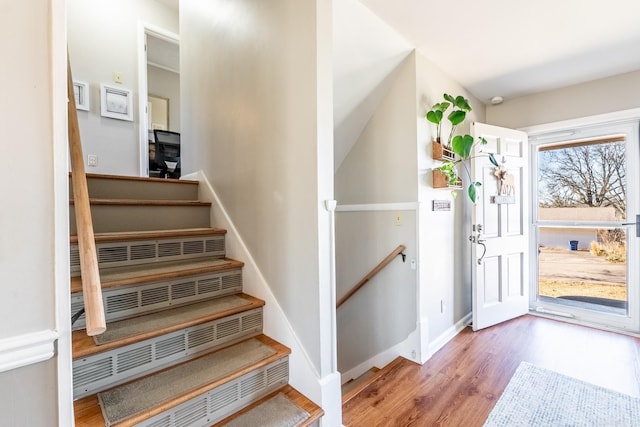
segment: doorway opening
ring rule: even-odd
[[[626,315],[628,307],[626,234],[624,229],[615,226],[626,219],[626,155],[624,135],[613,135],[591,140],[578,142],[572,141],[538,147],[538,217],[538,297],[561,304]]]
[[[632,222],[638,210],[638,121],[634,123],[612,123],[539,135],[532,146],[533,199],[532,220],[532,283],[531,304],[534,309],[610,328],[638,330],[638,262],[630,262],[638,257],[638,240],[636,236],[636,224]]]
[[[139,89],[139,96],[141,124],[140,129],[140,176],[146,176],[157,177],[162,175],[163,168],[159,166],[156,157],[157,151],[154,130],[169,131],[173,134],[180,135],[180,80],[179,39],[178,35],[149,25],[142,25],[141,32],[141,42],[139,54]]]

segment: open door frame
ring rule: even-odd
[[[525,314],[529,312],[529,253],[530,194],[528,157],[529,151],[527,133],[520,131],[473,122],[472,129],[474,139],[485,138],[487,145],[478,145],[471,161],[472,180],[483,183],[477,190],[476,204],[471,206],[472,234],[470,238],[472,245],[472,296],[473,330],[482,329]],[[492,153],[506,173],[502,181],[496,175],[496,167],[491,162],[487,153]]]
[[[149,177],[149,155],[148,132],[148,111],[147,107],[148,91],[147,60],[147,35],[166,40],[172,43],[179,44],[179,35],[166,30],[151,24],[140,21],[138,31],[138,84],[139,100],[138,99],[139,112],[139,176],[145,177]]]

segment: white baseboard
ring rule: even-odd
[[[47,360],[54,356],[55,352],[55,342],[58,337],[58,333],[51,330],[44,330],[42,331],[28,333],[8,338],[0,339],[0,372],[4,372]]]
[[[460,332],[471,323],[472,317],[472,313],[469,313],[461,319],[452,326],[446,330],[435,339],[429,343],[428,350],[428,358],[429,358],[448,343],[452,339]]]
[[[341,380],[343,385],[346,382],[359,377],[373,367],[383,368],[398,357],[403,355],[403,351],[406,346],[405,341],[404,341],[370,358],[351,369],[343,373]]]
[[[340,374],[336,372],[329,375],[322,379],[295,333],[291,325],[239,233],[221,203],[215,191],[202,171],[194,173],[180,178],[199,181],[199,200],[212,202],[211,217],[211,224],[227,230],[226,241],[227,256],[244,261],[243,274],[243,287],[245,292],[265,301],[263,330],[265,334],[291,348],[291,354],[289,360],[291,385],[324,409],[326,419],[340,419],[341,402],[336,408],[326,404],[326,395],[340,395]],[[338,381],[326,380],[337,374]]]
[[[386,350],[363,362],[342,374],[342,383],[357,378],[373,367],[382,368],[388,364],[399,356],[404,357],[417,363],[423,364],[431,358],[431,356],[443,347],[460,332],[471,323],[473,314],[469,313],[441,334],[424,348],[423,342],[427,340],[427,320],[423,319],[418,326],[415,334],[411,334],[406,340]],[[417,344],[416,340],[421,340]],[[418,354],[415,349],[419,349]]]

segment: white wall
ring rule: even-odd
[[[457,322],[471,312],[471,282],[469,258],[470,244],[466,238],[470,231],[470,218],[466,208],[466,193],[462,190],[454,200],[449,190],[432,188],[432,168],[439,166],[440,162],[432,159],[431,154],[432,146],[431,142],[435,137],[435,129],[425,118],[426,111],[435,103],[442,100],[443,93],[448,93],[454,96],[461,95],[468,98],[473,110],[462,125],[458,128],[458,133],[468,133],[470,123],[474,121],[483,122],[485,117],[485,106],[431,62],[419,51],[416,55],[416,69],[417,81],[415,119],[418,131],[417,143],[419,196],[419,253],[420,281],[422,292],[420,296],[421,312],[428,314],[429,341],[433,341],[443,334]],[[448,212],[432,212],[432,200],[452,200],[452,210]],[[443,124],[442,135],[448,135],[449,129]]]
[[[0,151],[6,155],[3,160],[2,207],[0,212],[0,346],[3,362],[13,357],[11,346],[3,348],[8,341],[43,331],[54,331],[56,327],[56,298],[54,292],[58,275],[56,255],[58,230],[66,238],[68,252],[68,216],[61,222],[55,204],[62,199],[68,208],[67,185],[60,186],[55,173],[66,173],[66,164],[62,171],[57,168],[61,152],[53,147],[55,130],[53,106],[55,94],[53,74],[55,61],[51,54],[52,46],[60,42],[59,35],[52,31],[52,2],[48,0],[35,0],[30,2],[4,2],[0,16],[0,47],[6,60],[3,75],[6,79],[0,104],[0,115],[3,119],[3,137],[0,141]],[[56,357],[47,361],[0,373],[0,412],[3,425],[51,426],[58,418],[58,396],[56,390]],[[68,253],[58,255],[64,260]]]
[[[416,52],[409,55],[394,72],[394,80],[356,142],[336,172],[336,195],[340,205],[417,202],[417,225],[413,239],[417,243],[418,277],[414,306],[407,310],[394,308],[394,316],[400,316],[402,325],[406,316],[412,316],[417,334],[411,337],[420,340],[416,358],[423,360],[428,359],[427,349],[430,344],[442,341],[471,311],[471,282],[468,235],[470,226],[464,193],[454,200],[449,190],[432,189],[431,171],[441,163],[431,159],[432,128],[425,118],[426,111],[446,93],[467,96],[474,110],[459,131],[468,132],[471,121],[485,121],[485,107],[459,84],[429,61],[422,53]],[[349,331],[358,316],[339,312],[338,336],[340,345],[339,362],[348,368],[363,362],[383,347],[371,345],[368,354],[364,354],[343,336],[343,328]],[[374,327],[376,344],[395,344],[407,336],[385,328],[378,329]],[[357,239],[349,234],[345,237],[338,234],[338,263],[352,251],[357,250]],[[347,286],[345,278],[362,269],[366,262],[362,260],[338,269],[338,287]],[[433,200],[452,200],[452,210],[448,212],[432,212]],[[375,306],[375,293],[370,292],[367,306]],[[377,231],[366,229],[362,233],[365,240]],[[362,225],[367,225],[366,214],[360,213]],[[338,225],[342,223],[344,212],[338,215]],[[368,316],[366,309],[358,312],[359,316]],[[386,246],[393,250],[392,238]],[[443,134],[449,132],[445,124]],[[380,259],[370,259],[374,264]],[[345,230],[343,225],[336,231]]]
[[[505,101],[502,105],[487,106],[487,122],[495,125],[512,128],[517,128],[619,111],[640,107],[640,70],[629,73],[602,79]]]
[[[56,376],[56,368],[55,359],[6,372],[0,373],[0,393],[2,397],[0,401],[0,424],[7,427],[20,426],[37,426],[48,427],[56,424],[57,403]]]
[[[411,53],[393,72],[393,80],[386,94],[380,101],[375,111],[355,143],[336,172],[335,178],[336,196],[339,204],[410,202],[417,200],[416,157],[416,128],[414,124],[414,106],[408,100],[412,100],[415,92],[415,58]]]
[[[399,255],[337,310],[338,356],[338,367],[340,372],[344,373],[405,340],[416,327],[417,270],[411,269],[411,260],[416,258],[416,210],[391,210],[381,211],[345,211],[336,213],[336,266],[338,300],[344,295],[394,249],[399,245],[405,245],[407,258],[404,263]],[[396,215],[401,215],[401,225],[396,225]]]
[[[181,68],[182,136],[195,143],[183,149],[185,173],[202,170],[213,186],[316,368],[320,373],[324,357],[320,342],[321,290],[329,287],[325,266],[328,253],[321,252],[326,230],[322,201],[333,197],[330,173],[327,183],[318,179],[325,169],[332,170],[331,113],[330,109],[331,91],[321,90],[330,85],[330,58],[328,73],[318,57],[320,38],[332,39],[330,34],[318,34],[316,3],[287,0],[266,3],[247,0],[202,2],[182,0],[180,4],[181,36]]]
[[[410,259],[416,259],[417,227],[415,210],[403,210],[402,226],[395,226],[393,218],[397,209],[384,207],[394,203],[416,203],[417,196],[416,128],[414,124],[414,107],[411,102],[415,93],[415,59],[412,53],[389,74],[386,92],[381,97],[369,120],[336,172],[335,180],[336,196],[339,206],[350,205],[361,206],[360,211],[338,212],[336,216],[336,265],[337,297],[341,297],[396,247],[401,244],[405,245]],[[344,373],[375,357],[405,340],[416,327],[416,309],[417,279],[416,270],[410,270],[408,259],[405,264],[395,260],[338,310],[337,322],[339,370]],[[369,204],[374,204],[383,211],[367,211]]]
[[[139,155],[138,78],[137,72],[138,62],[138,36],[140,22],[151,24],[171,32],[178,33],[178,17],[176,11],[154,0],[68,0],[68,47],[74,79],[88,82],[90,86],[90,112],[79,111],[78,116],[85,159],[88,154],[98,155],[98,167],[87,167],[87,172],[126,175],[139,175]],[[100,117],[100,83],[114,84],[114,72],[121,72],[123,80],[120,86],[132,90],[134,99],[133,106],[133,122]]]
[[[176,73],[150,65],[147,67],[148,77],[148,88],[149,94],[169,99],[169,130],[176,132],[180,132],[180,75]]]

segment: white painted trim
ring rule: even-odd
[[[173,68],[151,61],[147,60],[147,65],[153,66],[153,67],[177,74],[179,75],[180,74],[179,70],[177,70]]]
[[[430,357],[429,351],[428,318],[424,317],[419,320],[416,324],[416,328],[405,341],[406,349],[402,355],[406,358],[420,364],[424,364]]]
[[[401,202],[399,203],[390,203],[368,204],[337,205],[336,211],[341,212],[366,211],[387,211],[410,210],[418,210],[418,202]]]
[[[69,235],[69,171],[67,103],[67,41],[66,0],[51,0],[50,56],[51,60],[52,119],[53,202],[53,272],[55,328],[57,332],[45,331],[33,341],[26,339],[23,343],[39,344],[22,348],[22,353],[29,353],[35,359],[47,360],[56,352],[56,372],[57,394],[55,398],[57,406],[57,423],[51,422],[61,426],[74,426],[72,374],[72,353],[70,315]],[[23,358],[13,353],[11,357]]]
[[[412,354],[416,347],[416,340],[419,347],[423,347],[429,337],[424,336],[420,336],[420,331],[425,335],[428,328],[428,319],[422,319],[415,331],[404,341],[380,353],[342,374],[342,382],[343,384],[350,380],[357,378],[373,367],[377,367],[382,368],[400,356],[420,364],[424,364],[427,361],[439,350],[443,347],[465,328],[471,324],[472,317],[472,313],[469,313],[428,344],[427,348],[419,348],[419,353],[414,355]]]
[[[139,127],[139,176],[149,176],[148,166],[149,164],[148,147],[148,131],[146,106],[147,108],[148,90],[146,40],[146,35],[150,34],[153,36],[170,42],[179,44],[179,35],[157,26],[143,21],[138,21],[138,95],[139,117],[138,121]],[[178,73],[180,71],[169,70]]]
[[[428,348],[429,356],[430,359],[436,352],[442,348],[458,334],[465,328],[471,324],[472,317],[472,313],[469,313],[461,319],[452,326],[446,330],[439,336],[430,343]]]
[[[331,309],[331,315],[329,320],[331,332],[330,346],[331,356],[331,361],[330,370],[337,372],[337,328],[336,303],[337,299],[336,292],[337,287],[336,272],[336,250],[335,227],[335,211],[337,204],[337,200],[325,200],[324,205],[329,215],[329,280],[330,284],[329,289],[329,305]]]
[[[329,393],[340,393],[339,389],[333,389],[334,381],[323,381],[333,375],[339,375],[338,371],[321,378],[318,372],[296,334],[256,263],[207,178],[202,171],[180,177],[182,179],[199,181],[199,200],[212,202],[211,217],[211,223],[227,230],[226,241],[227,256],[242,260],[245,264],[243,270],[243,286],[246,292],[265,301],[265,305],[263,309],[264,317],[264,333],[291,348],[290,363],[290,384],[322,407],[322,398]]]
[[[574,318],[567,317],[555,315],[548,313],[541,312],[536,310],[531,310],[529,314],[530,315],[563,322],[592,328],[595,329],[607,331],[629,336],[636,338],[640,338],[640,333],[615,327],[609,327],[600,323],[596,323],[583,320],[582,319],[578,320]]]
[[[137,54],[138,58],[138,103],[139,111],[138,115],[139,135],[139,176],[144,177],[149,177],[149,156],[148,152],[149,148],[148,140],[149,136],[147,122],[148,118],[147,111],[148,97],[146,39],[146,30],[144,22],[139,22],[138,27],[138,50]]]
[[[330,427],[342,425],[342,405],[341,382],[341,377],[340,373],[336,371],[324,377],[319,379],[320,388],[322,392],[321,402],[320,406],[324,408],[325,414],[320,420],[320,427]]]
[[[530,230],[530,249],[529,264],[536,265],[536,237],[537,228],[544,226],[547,222],[538,220],[535,208],[537,204],[537,194],[535,186],[538,170],[536,148],[545,145],[552,145],[571,138],[579,139],[597,136],[609,131],[621,132],[626,131],[628,138],[628,151],[631,161],[637,162],[640,157],[638,150],[638,123],[640,119],[640,108],[626,110],[533,126],[521,129],[530,134],[530,156],[531,192],[532,196]],[[577,317],[570,321],[564,317],[560,320],[623,333],[640,333],[640,305],[630,304],[629,316],[611,316],[607,314],[574,307],[557,306],[553,302],[543,303],[537,301],[537,268],[531,268],[529,275],[531,285],[529,302],[531,314],[539,315],[534,309],[541,307],[559,311],[565,311]],[[627,199],[627,207],[630,212],[638,212],[640,208],[640,201],[632,191]],[[640,183],[636,165],[631,165],[627,170],[627,183]],[[631,259],[638,258],[636,254],[640,253],[640,242],[630,240],[628,248]],[[629,282],[629,301],[638,301],[639,285]],[[637,277],[636,265],[629,265],[629,277]],[[582,226],[597,226],[598,222],[576,224]],[[565,225],[564,222],[548,222],[556,225]],[[571,225],[570,221],[565,224]]]
[[[602,114],[575,119],[561,121],[538,125],[531,126],[518,129],[526,132],[529,136],[529,141],[532,142],[536,140],[534,136],[542,134],[567,131],[569,129],[581,128],[587,126],[591,126],[595,124],[603,124],[635,119],[640,119],[640,107],[634,109],[624,110],[616,112]]]
[[[405,340],[388,349],[383,351],[359,364],[353,368],[343,373],[341,378],[342,384],[359,377],[373,367],[377,367],[381,369],[400,356],[406,357],[402,354],[407,345],[407,340]]]
[[[0,339],[0,372],[4,372],[47,360],[54,356],[55,352],[55,348],[54,344],[58,337],[58,333],[51,330],[45,330],[41,331],[28,333],[8,338]]]

